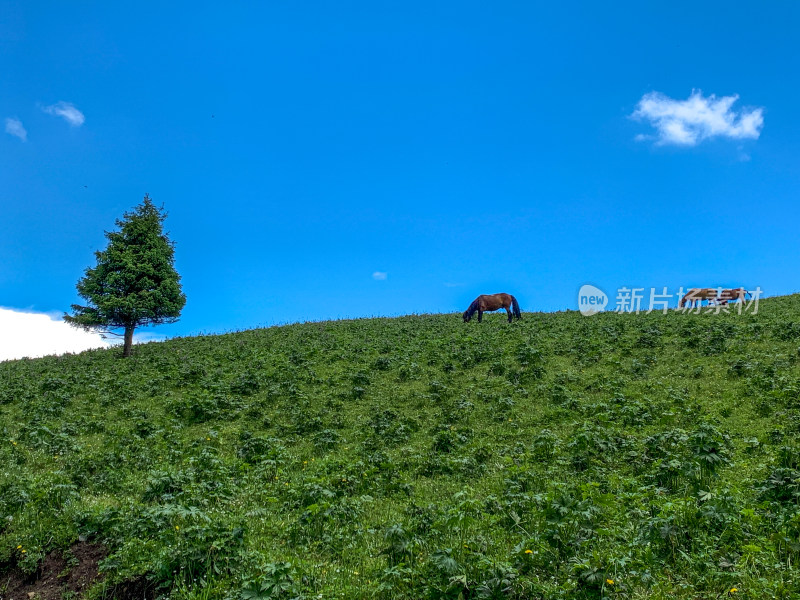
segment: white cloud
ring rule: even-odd
[[[143,331],[145,332],[135,332],[133,338],[133,344],[145,344],[153,342],[160,342],[165,341],[169,338],[164,334],[158,334],[151,332]],[[112,345],[122,345],[124,339],[120,338],[110,340]]]
[[[71,103],[60,101],[58,103],[41,108],[46,114],[63,117],[72,127],[79,127],[85,122],[85,115]]]
[[[58,316],[42,313],[30,312],[0,307],[0,361],[26,357],[32,358],[55,354],[75,353],[93,348],[108,347],[110,343],[102,339],[99,334],[86,332],[70,326]]]
[[[27,141],[27,132],[24,127],[22,123],[19,119],[13,118],[5,118],[5,131],[9,134],[17,137],[24,142]]]
[[[372,274],[373,279],[377,281],[383,281],[387,279],[388,273],[384,272],[377,271]]]
[[[644,95],[640,100],[635,111],[631,116],[636,119],[649,121],[657,131],[656,145],[672,145],[693,146],[706,139],[716,137],[723,137],[735,139],[758,139],[763,123],[763,108],[744,109],[738,112],[731,110],[731,106],[739,99],[737,95],[718,98],[713,94],[705,98],[701,91],[694,90],[687,100],[676,100],[658,92],[652,92]],[[653,139],[653,136],[639,134],[634,138],[638,141]]]

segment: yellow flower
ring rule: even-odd
[[[528,549],[526,549],[524,553],[527,554],[532,554],[533,552],[532,550]]]
[[[21,553],[26,553],[26,551],[27,550],[23,549],[22,548]]]
[[[609,585],[614,585],[614,580],[610,579],[606,579],[606,583]]]
[[[21,549],[22,547],[23,546],[19,545],[18,544],[17,549]]]
[[[175,528],[175,530],[179,530],[180,529],[179,526],[176,525]]]
[[[734,587],[730,589],[730,593],[735,593],[739,590],[735,587]]]

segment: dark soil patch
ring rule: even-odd
[[[61,600],[65,592],[74,594],[81,598],[86,589],[93,583],[102,577],[98,569],[98,563],[107,556],[107,551],[102,545],[89,543],[75,543],[66,551],[53,551],[46,556],[35,574],[28,576],[16,569],[0,577],[0,600]]]

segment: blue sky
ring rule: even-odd
[[[5,128],[0,139],[0,306],[17,310],[61,313],[78,300],[74,284],[106,241],[102,234],[148,193],[170,213],[167,222],[188,301],[181,322],[154,330],[168,336],[227,331],[301,320],[463,310],[477,294],[504,291],[516,294],[524,310],[575,309],[577,289],[590,282],[612,294],[619,286],[760,286],[768,296],[798,291],[800,128],[798,93],[800,6],[794,3],[697,2],[659,3],[403,2],[205,3],[0,2],[0,116]]]

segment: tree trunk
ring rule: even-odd
[[[124,340],[123,357],[128,357],[131,355],[132,345],[132,341],[134,329],[134,325],[130,325],[125,327]]]

